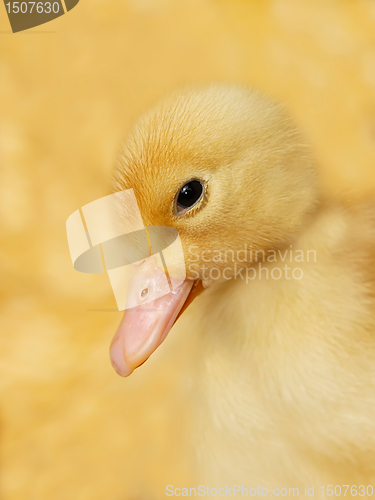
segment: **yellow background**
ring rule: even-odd
[[[109,366],[108,347],[122,313],[106,310],[116,308],[107,276],[76,273],[71,264],[65,233],[65,220],[76,209],[109,193],[112,167],[120,142],[139,113],[172,88],[185,83],[219,81],[246,82],[285,102],[314,148],[327,192],[358,197],[375,191],[375,3],[371,0],[81,0],[77,7],[59,19],[19,34],[11,34],[4,7],[0,5],[0,269],[1,314],[0,319],[0,498],[8,500],[115,500],[164,498],[166,483],[181,487],[189,478],[182,450],[185,438],[183,429],[190,413],[184,394],[189,385],[189,371],[197,354],[187,336],[173,335],[144,366],[128,379],[120,379]]]

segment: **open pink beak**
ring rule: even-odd
[[[179,315],[187,306],[204,288],[195,286],[194,280],[186,280],[177,286],[172,278],[167,284],[165,273],[157,265],[153,258],[144,260],[141,264],[134,264],[132,275],[129,282],[127,298],[127,306],[124,315],[111,344],[110,351],[111,363],[118,374],[125,377],[131,374],[133,370],[145,362],[148,358],[164,340],[175,322]]]

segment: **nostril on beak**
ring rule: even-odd
[[[141,294],[140,294],[142,298],[145,298],[148,294],[149,291],[148,288],[144,288],[141,292]]]
[[[143,260],[139,262],[134,264],[134,265],[138,267],[138,266],[142,266],[146,261],[146,259]]]

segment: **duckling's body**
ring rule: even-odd
[[[289,277],[295,267],[303,270],[303,279],[268,279],[254,279],[249,285],[242,279],[229,281],[202,294],[194,306],[195,324],[203,341],[199,377],[200,413],[200,433],[196,434],[200,457],[201,479],[212,484],[239,484],[248,487],[298,487],[302,497],[304,485],[315,486],[315,497],[323,493],[319,486],[330,484],[374,484],[375,472],[375,203],[349,210],[339,206],[322,207],[312,222],[293,243],[293,256],[302,255],[310,262],[289,262],[290,252],[281,252],[282,261],[261,264],[264,269],[290,267]]]
[[[313,157],[283,110],[252,91],[238,87],[214,86],[178,93],[160,104],[139,122],[125,148],[117,169],[116,188],[134,190],[145,225],[173,226],[179,231],[186,264],[184,301],[194,279],[206,288],[180,323],[181,334],[190,335],[193,330],[197,337],[196,365],[191,369],[196,382],[192,397],[192,440],[197,457],[197,485],[202,482],[213,487],[237,484],[246,487],[287,488],[298,487],[300,496],[304,496],[304,487],[315,485],[314,497],[320,497],[323,485],[375,485],[375,202],[347,206],[324,201],[320,193]],[[135,362],[128,339],[137,334],[133,324],[152,325],[150,308],[140,307],[139,319],[128,322],[126,313],[112,347],[112,362],[120,374],[127,375],[150,355],[155,346]],[[168,331],[160,329],[151,340],[158,347]],[[181,199],[181,189],[190,189],[191,207]],[[165,313],[173,320],[182,306],[182,298],[177,309]],[[155,310],[162,311],[162,299],[157,299]],[[148,332],[142,331],[142,338],[148,338]]]

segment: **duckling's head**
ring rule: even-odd
[[[165,311],[167,317],[157,333],[140,332],[139,336],[146,341],[133,341],[137,334],[133,317],[129,321],[129,314],[142,316],[142,306],[127,311],[112,344],[111,355],[116,371],[125,376],[147,358],[166,336],[166,328],[170,328],[191,289],[190,296],[194,295],[193,281],[206,287],[233,277],[236,269],[251,265],[250,259],[244,259],[244,249],[252,250],[251,256],[287,245],[300,230],[315,207],[318,199],[318,185],[314,163],[309,150],[283,108],[254,91],[240,86],[213,85],[177,92],[165,99],[140,119],[124,146],[115,174],[116,191],[133,188],[145,226],[171,226],[178,231],[185,258],[187,279],[180,288],[180,297],[173,302],[173,312]],[[160,316],[163,309],[162,297],[153,301]],[[134,356],[135,344],[149,345]],[[125,347],[130,337],[134,347]],[[150,266],[145,266],[145,274],[150,273]],[[128,333],[130,322],[134,331]]]

